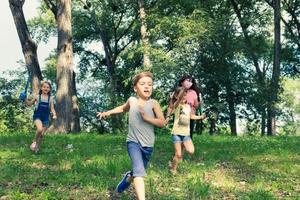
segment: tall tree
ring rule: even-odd
[[[281,62],[283,66],[282,67],[281,71],[286,71],[286,74],[291,75],[296,75],[300,73],[300,67],[299,58],[298,60],[300,53],[300,19],[296,16],[299,16],[300,10],[300,5],[299,1],[292,1],[285,0],[281,1],[282,5],[280,8],[285,14],[284,15],[280,15],[281,21],[283,22],[284,26],[284,31],[283,35],[285,39],[285,43],[283,44],[284,46],[282,50],[282,56]],[[273,1],[265,0],[275,11],[275,5]],[[286,60],[286,64],[284,66],[284,60]],[[287,55],[289,56],[285,56],[285,54]]]
[[[272,78],[270,86],[270,94],[272,98],[268,105],[268,120],[267,133],[268,135],[272,135],[276,133],[276,119],[275,121],[276,111],[275,104],[277,103],[278,99],[279,92],[280,86],[279,87],[280,67],[280,53],[281,45],[280,36],[281,32],[280,23],[280,15],[281,17],[280,10],[280,0],[274,0],[274,52],[274,56],[273,69]]]
[[[137,53],[137,42],[140,38],[139,29],[137,25],[138,17],[136,0],[101,1],[93,0],[88,1],[82,1],[85,10],[82,9],[82,4],[76,4],[74,15],[75,20],[74,27],[75,42],[74,46],[76,51],[81,57],[80,68],[85,69],[82,74],[88,74],[105,82],[104,97],[100,99],[105,103],[105,109],[114,107],[125,97],[131,93],[130,87],[127,89],[124,83],[124,79],[128,79],[128,74],[132,75],[136,68],[141,66],[140,52]],[[113,116],[110,120],[113,125],[112,130],[114,133],[123,131],[124,125],[123,120],[121,120],[122,116]],[[92,43],[99,45],[94,49],[84,48],[84,46],[88,46]],[[121,57],[131,56],[131,59],[125,59]],[[135,61],[138,56],[138,62]]]
[[[253,40],[251,40],[251,36],[248,29],[250,25],[250,21],[246,16],[246,14],[242,14],[241,2],[238,3],[236,0],[230,0],[230,2],[234,10],[237,17],[243,33],[244,38],[245,46],[252,60],[254,66],[256,70],[257,82],[259,90],[259,93],[263,95],[266,90],[267,86],[265,78],[265,72],[260,69],[258,56],[254,47]],[[261,135],[265,135],[265,130],[267,122],[267,116],[266,109],[267,103],[263,100],[261,104],[259,106],[259,111],[261,115]],[[246,0],[245,4],[248,5],[247,9],[251,8],[250,7],[249,5],[253,5],[253,2],[247,4],[247,0]]]
[[[37,95],[39,91],[39,86],[41,79],[42,81],[42,76],[38,60],[37,51],[37,46],[35,42],[33,40],[30,34],[24,15],[23,10],[23,6],[25,2],[25,0],[9,0],[9,4],[13,17],[22,48],[23,54],[24,56],[27,69],[30,73],[32,79],[31,79],[33,94]]]
[[[149,44],[147,28],[146,19],[146,14],[144,0],[138,0],[139,9],[139,13],[141,22],[141,28],[140,28],[142,44],[143,48],[143,65],[146,69],[151,67],[151,65],[149,53]]]
[[[65,133],[74,132],[80,132],[79,111],[79,107],[76,92],[75,77],[75,73],[73,70],[73,56],[72,35],[71,12],[71,0],[61,0],[57,1],[45,0],[46,4],[53,13],[55,17],[57,25],[57,33],[58,38],[57,49],[57,72],[56,79],[57,83],[56,102],[56,106],[58,118],[54,121],[53,125],[49,129],[53,132]]]

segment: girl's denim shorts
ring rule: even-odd
[[[186,141],[191,140],[191,137],[188,135],[189,136],[177,135],[172,134],[172,139],[173,143],[182,143]]]

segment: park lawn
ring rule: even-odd
[[[195,135],[194,140],[196,151],[192,157],[186,156],[183,162],[179,167],[177,175],[171,175],[168,170],[167,163],[171,159],[173,151],[172,143],[169,135],[157,135],[154,153],[147,170],[148,174],[145,180],[147,199],[159,200],[214,199],[300,199],[300,137],[242,137]],[[40,151],[36,154],[29,151],[29,145],[33,137],[31,134],[13,133],[0,134],[0,200],[9,199],[79,199],[134,199],[133,187],[121,194],[116,194],[114,190],[122,176],[130,167],[130,162],[126,152],[125,135],[97,135],[93,134],[61,135],[46,135]]]

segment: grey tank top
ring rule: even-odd
[[[138,99],[135,97],[130,97],[129,100],[130,105],[129,114],[129,119],[127,141],[132,141],[138,143],[139,143],[144,147],[153,147],[154,145],[155,138],[154,131],[154,126],[151,124],[143,120],[139,111],[138,104]],[[153,106],[153,101],[154,100],[150,99],[145,102],[145,104],[144,109],[146,114],[149,116],[154,117]]]

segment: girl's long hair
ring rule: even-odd
[[[183,100],[184,94],[187,90],[186,88],[180,86],[178,87],[177,87],[172,95],[169,103],[170,107],[175,108],[178,106],[174,105],[176,101],[181,102],[182,98]]]

